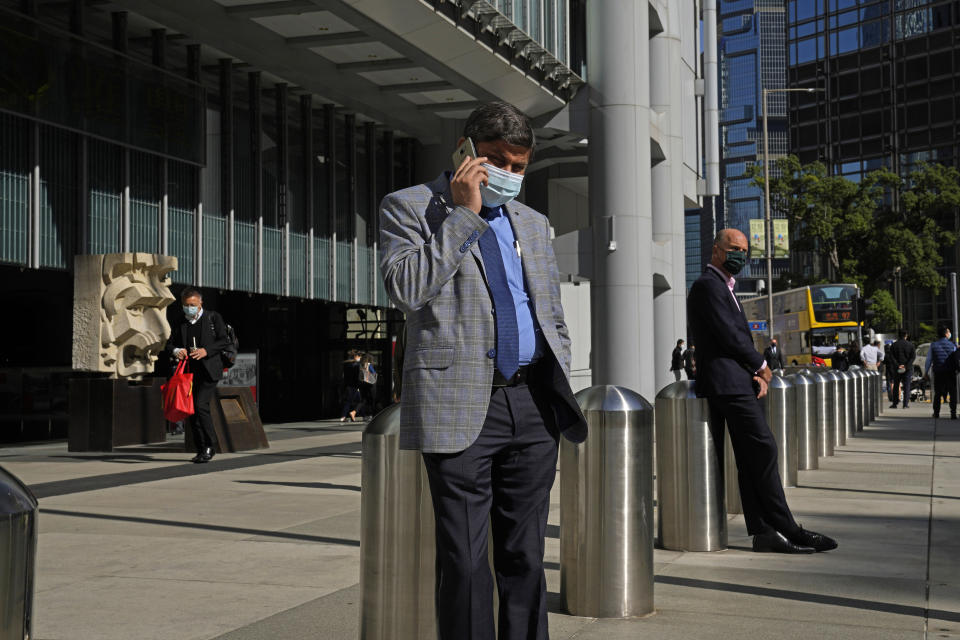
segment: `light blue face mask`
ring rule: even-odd
[[[194,317],[198,314],[199,310],[199,306],[185,305],[183,307],[183,311],[186,316],[190,318]]]
[[[480,185],[481,196],[483,205],[489,208],[499,207],[513,200],[520,192],[523,180],[522,175],[503,170],[485,162],[482,166],[488,171],[488,185]]]

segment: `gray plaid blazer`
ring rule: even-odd
[[[487,283],[477,239],[490,225],[473,211],[453,204],[447,176],[443,174],[433,181],[389,194],[381,203],[380,263],[388,295],[406,315],[406,337],[401,404],[400,447],[434,453],[454,453],[466,449],[477,437],[486,418],[495,363],[488,353],[496,345],[492,298]],[[506,207],[515,235],[521,246],[523,268],[529,295],[549,350],[538,365],[538,374],[546,375],[555,394],[554,406],[560,431],[573,442],[585,440],[587,425],[569,387],[570,341],[560,301],[559,277],[550,239],[549,222],[543,215],[515,201]]]

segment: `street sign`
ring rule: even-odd
[[[767,321],[751,321],[749,323],[751,331],[758,332],[766,332],[768,329],[768,325]]]

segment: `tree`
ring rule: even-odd
[[[884,289],[876,289],[868,297],[872,299],[873,303],[871,307],[875,314],[870,324],[873,328],[879,332],[895,332],[902,324],[902,315],[897,308],[894,300],[890,292]]]
[[[858,183],[839,176],[830,176],[822,162],[801,165],[796,155],[777,159],[770,185],[771,208],[789,219],[793,248],[823,257],[827,267],[825,275],[830,281],[855,283],[875,297],[889,286],[890,275],[899,267],[903,284],[910,288],[931,290],[937,294],[946,282],[938,269],[942,264],[941,249],[956,242],[955,235],[941,226],[948,219],[952,227],[954,213],[960,205],[960,172],[955,168],[923,164],[903,178],[884,168],[867,174]],[[891,297],[887,294],[883,319],[884,326],[896,327],[901,320]],[[764,184],[762,165],[752,165],[746,173],[761,190]]]

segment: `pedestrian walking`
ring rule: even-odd
[[[672,353],[670,371],[674,373],[675,381],[680,381],[681,377],[681,372],[683,369],[683,350],[684,342],[682,339],[678,339],[675,347]]]
[[[360,387],[363,380],[362,372],[360,367],[361,355],[358,351],[350,349],[342,366],[341,399],[342,406],[340,422],[348,421],[355,422],[362,402]]]
[[[211,414],[211,404],[218,382],[222,378],[224,365],[220,354],[230,346],[225,322],[219,314],[204,307],[202,292],[195,287],[187,287],[181,294],[183,319],[177,331],[172,331],[166,347],[167,352],[177,360],[188,359],[193,379],[192,395],[194,403],[194,414],[188,419],[196,448],[196,455],[191,461],[195,463],[207,463],[214,457],[217,440]]]
[[[692,343],[683,355],[684,369],[688,380],[696,380],[696,347]]]
[[[771,369],[781,369],[784,367],[784,363],[781,351],[778,346],[776,338],[770,340],[768,347],[764,351],[763,357]]]
[[[950,415],[952,419],[957,419],[957,396],[956,373],[954,353],[957,349],[956,345],[951,340],[951,332],[949,328],[941,324],[938,328],[938,339],[930,344],[924,367],[924,376],[929,378],[931,370],[933,374],[933,418],[939,418],[942,399],[949,397]]]

